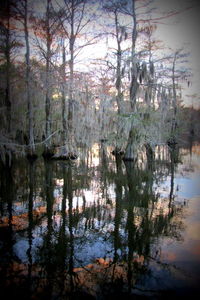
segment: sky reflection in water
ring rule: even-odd
[[[118,293],[144,296],[156,299],[165,295],[190,295],[197,289],[200,278],[200,189],[199,180],[200,176],[199,147],[194,145],[192,155],[186,150],[181,150],[178,164],[169,152],[153,165],[148,165],[138,168],[132,165],[121,162],[116,165],[115,161],[106,155],[106,149],[100,149],[96,146],[95,151],[89,155],[95,154],[95,160],[89,160],[89,165],[82,162],[72,166],[64,162],[46,163],[39,161],[32,165],[16,165],[12,171],[13,188],[10,188],[10,182],[2,180],[1,215],[0,233],[1,241],[0,245],[1,263],[0,269],[2,286],[7,292],[10,287],[20,294],[25,287],[25,295],[33,295],[37,298],[42,299],[50,298],[66,299],[67,295],[80,291],[96,298],[106,298],[108,295]],[[97,157],[98,150],[101,155]],[[47,289],[50,284],[52,289]]]

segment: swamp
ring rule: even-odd
[[[0,289],[4,299],[60,300],[69,299],[186,299],[200,293],[200,144],[199,51],[197,46],[199,33],[195,34],[199,17],[200,3],[195,0],[182,0],[182,8],[177,1],[147,0],[5,0],[0,2]]]
[[[21,161],[13,164],[11,173],[5,170],[1,177],[4,199],[1,203],[0,245],[1,269],[1,285],[8,296],[24,299],[81,299],[85,297],[89,299],[109,299],[116,297],[163,299],[174,296],[187,297],[199,291],[200,267],[199,251],[200,247],[199,224],[200,200],[200,188],[198,180],[200,175],[200,145],[195,145],[191,148],[182,148],[175,154],[164,147],[157,148],[155,161],[149,165],[141,158],[136,165],[130,162],[117,161],[96,143],[86,155],[87,159],[76,162],[38,160],[34,162]]]

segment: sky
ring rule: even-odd
[[[174,52],[178,49],[183,47],[184,52],[190,52],[188,67],[191,68],[193,75],[192,84],[188,89],[188,86],[184,84],[183,89],[184,103],[188,105],[194,104],[193,105],[200,108],[200,61],[199,57],[200,51],[200,36],[199,32],[200,24],[200,0],[154,0],[152,3],[152,8],[156,8],[152,14],[152,18],[170,14],[175,11],[180,12],[176,14],[159,21],[157,27],[156,36],[165,43],[166,48],[171,48],[171,52]],[[101,55],[105,55],[107,48],[104,43],[100,47],[98,43],[97,47],[93,46],[89,49],[86,50],[86,55],[94,58]],[[38,12],[43,10],[45,1],[33,0]],[[196,98],[188,97],[186,95],[193,95],[196,94]],[[88,0],[89,4],[91,2],[91,6],[95,6],[92,0]],[[143,2],[143,0],[136,0],[139,4]],[[96,0],[96,1],[101,3],[103,0]],[[58,2],[62,0],[55,0]]]
[[[188,52],[190,53],[186,67],[191,69],[193,76],[191,80],[192,84],[188,87],[186,83],[183,86],[182,94],[184,98],[184,105],[192,105],[197,108],[200,108],[200,61],[199,57],[200,51],[200,36],[199,32],[200,24],[200,0],[153,0],[151,6],[156,9],[152,13],[152,18],[159,18],[165,15],[171,15],[173,16],[165,18],[157,22],[156,37],[164,42],[165,47],[171,52],[174,52],[178,49],[183,48],[183,52]],[[105,54],[107,48],[104,43],[99,47],[94,48],[94,46],[87,50],[87,54],[94,58]],[[138,0],[138,4],[142,3],[143,0]],[[177,12],[177,14],[173,14],[172,12]],[[191,95],[197,95],[192,98]],[[108,18],[105,22],[109,22]]]
[[[175,10],[182,11],[178,14],[168,18],[161,21],[162,23],[158,24],[157,31],[157,36],[164,41],[165,45],[175,50],[183,47],[184,52],[190,52],[188,67],[190,67],[193,74],[192,84],[189,88],[185,85],[183,90],[184,102],[186,104],[192,104],[196,107],[200,107],[200,61],[199,57],[200,51],[200,35],[199,31],[200,27],[200,0],[154,0],[153,6],[157,8],[158,16],[163,14],[161,12],[170,12]],[[186,96],[193,94],[197,94],[196,100],[191,98]]]

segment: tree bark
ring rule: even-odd
[[[35,150],[34,140],[33,121],[33,104],[31,99],[30,90],[30,49],[29,40],[28,21],[28,4],[27,0],[25,0],[25,6],[24,25],[25,36],[26,48],[26,53],[25,57],[26,61],[26,93],[28,109],[28,123],[29,143],[29,147],[30,155],[31,153],[32,155]]]
[[[132,38],[132,48],[131,52],[132,62],[131,79],[130,88],[130,99],[131,107],[133,114],[136,110],[136,97],[138,88],[137,77],[137,68],[135,58],[135,45],[137,36],[136,25],[136,21],[135,4],[135,0],[132,0],[132,19],[133,23]],[[124,160],[130,160],[135,161],[137,156],[136,150],[137,152],[135,141],[137,137],[137,133],[134,128],[133,121],[131,127],[129,134],[127,145],[124,157]]]
[[[6,2],[7,6],[6,8],[7,12],[7,16],[6,35],[6,45],[5,49],[6,65],[6,82],[5,97],[6,115],[6,132],[9,133],[10,133],[11,129],[11,86],[10,88],[11,82],[11,58],[11,54],[10,52],[11,48],[10,43],[11,45],[10,34],[10,13],[11,15],[10,8],[10,2],[9,0]]]
[[[64,44],[64,40],[63,42],[63,46],[62,61],[63,66],[62,64],[62,123],[63,129],[62,134],[63,142],[63,146],[66,146],[67,140],[67,128],[66,111],[66,75],[65,71],[66,65],[66,55],[65,51],[66,51]]]
[[[118,114],[122,113],[122,101],[123,97],[122,90],[122,75],[121,71],[122,55],[121,45],[122,39],[122,33],[120,37],[120,35],[118,21],[117,11],[115,11],[115,28],[116,32],[117,48],[117,74],[116,83],[115,85],[117,90],[117,94],[116,98],[117,102]]]
[[[136,109],[136,98],[138,86],[137,81],[137,70],[135,60],[135,47],[137,35],[136,24],[137,26],[136,21],[135,4],[135,0],[132,0],[132,19],[133,23],[132,38],[132,48],[131,52],[132,64],[131,78],[130,93],[130,99],[132,111],[135,111]]]
[[[176,118],[177,110],[176,88],[175,77],[176,60],[177,56],[178,53],[176,52],[174,57],[172,69],[172,82],[173,98],[173,104],[172,102],[173,110],[172,120],[171,129],[171,138],[174,143],[175,141],[175,133],[177,126]]]
[[[46,58],[46,97],[45,101],[46,119],[46,128],[45,126],[46,140],[51,134],[51,115],[50,117],[51,109],[50,89],[50,68],[51,50],[51,46],[52,40],[51,42],[50,25],[50,6],[51,0],[47,0],[46,22],[46,45],[47,49]],[[46,150],[49,151],[50,149],[50,140],[48,139],[46,143]]]
[[[69,149],[72,149],[74,143],[73,138],[73,115],[74,87],[74,45],[75,41],[74,24],[74,11],[75,9],[74,4],[74,0],[72,0],[71,3],[71,17],[70,21],[71,29],[69,43],[70,60],[69,64],[70,74],[69,95],[68,110],[68,137]]]

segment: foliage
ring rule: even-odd
[[[51,147],[66,147],[70,150],[69,140],[63,141],[63,110],[67,124],[67,135],[70,130],[76,149],[80,146],[89,147],[95,142],[103,140],[113,147],[125,150],[130,140],[130,133],[135,137],[133,141],[136,151],[146,144],[153,148],[158,144],[166,142],[172,134],[172,125],[175,119],[176,125],[173,134],[178,138],[181,134],[180,130],[181,126],[184,132],[198,132],[198,122],[194,123],[192,117],[195,113],[191,109],[187,112],[192,115],[187,124],[183,122],[186,111],[181,106],[182,97],[180,87],[183,81],[190,85],[191,72],[185,66],[188,55],[180,49],[164,57],[159,57],[156,52],[163,47],[160,42],[154,39],[154,34],[157,28],[148,18],[142,25],[133,22],[139,11],[130,1],[109,1],[100,5],[96,3],[94,10],[88,1],[69,1],[64,3],[49,0],[49,11],[40,10],[28,0],[28,27],[30,43],[30,94],[33,112],[33,130],[35,143],[41,146],[46,138],[50,143]],[[14,5],[11,0],[11,11],[6,14],[0,16],[1,35],[0,40],[0,123],[3,136],[9,140],[11,144],[16,145],[27,146],[29,108],[27,104],[27,88],[25,49],[25,33],[22,28],[24,7],[20,12],[24,2],[17,1]],[[89,55],[83,53],[100,40],[107,47],[106,56],[95,60],[89,59]],[[11,128],[9,133],[5,131],[5,111],[11,109]],[[44,100],[49,96],[49,121],[45,118],[47,105]],[[45,136],[46,122],[50,122],[51,134]],[[8,92],[8,82],[5,78],[9,78],[9,84],[11,107],[6,99]],[[149,3],[145,3],[142,9],[144,15]],[[79,55],[87,58],[84,62],[78,61]],[[2,158],[4,154],[6,148],[1,148]],[[2,136],[1,144],[7,143]],[[136,30],[137,35],[132,40]],[[73,4],[75,16],[73,16]],[[97,34],[93,36],[96,29]]]

